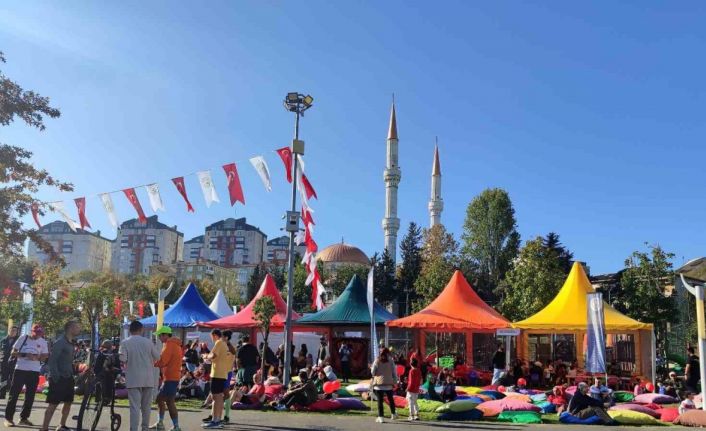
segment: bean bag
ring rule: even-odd
[[[577,389],[577,386],[569,386],[564,392],[570,396],[571,398],[574,395]]]
[[[468,395],[468,393],[463,390],[459,388],[456,389],[456,394],[459,395]]]
[[[349,397],[357,395],[357,393],[353,393],[349,392],[346,388],[341,388],[337,390],[336,393],[338,397]]]
[[[479,394],[488,396],[495,400],[499,400],[500,399],[505,398],[505,394],[502,393],[497,391],[491,390],[484,390],[479,393]]]
[[[693,427],[702,427],[706,426],[706,411],[698,409],[693,409],[685,412],[681,414],[675,419],[673,423],[675,424]]]
[[[520,393],[514,392],[507,392],[504,394],[506,398],[510,398],[523,401],[524,402],[531,403],[532,401],[531,397],[528,395]]]
[[[470,386],[459,386],[458,388],[462,390],[468,394],[475,394],[480,393],[483,389],[478,387]]]
[[[518,400],[511,399],[507,399],[489,401],[479,404],[476,408],[484,412],[485,415],[490,416],[495,416],[495,412],[499,413],[505,411],[529,411],[540,412],[541,410],[538,406]]]
[[[357,384],[352,384],[348,386],[345,388],[348,392],[353,393],[367,392],[370,390],[370,386],[369,382],[361,382]]]
[[[338,410],[342,408],[342,404],[337,400],[333,400],[321,399],[323,400],[318,400],[312,404],[308,406],[308,410],[316,412],[326,412],[331,411]]]
[[[475,395],[466,395],[464,396],[459,396],[458,395],[457,400],[469,400],[476,403],[477,404],[479,404],[485,401],[489,401],[489,399],[483,399]]]
[[[484,417],[491,417],[498,416],[502,411],[502,407],[498,402],[502,400],[495,400],[491,401],[487,401],[476,406],[476,410],[482,411]]]
[[[542,401],[544,402],[534,403],[534,404],[541,409],[541,413],[543,414],[547,414],[556,413],[556,405],[553,404],[547,401]]]
[[[535,403],[547,401],[547,396],[545,393],[541,393],[539,394],[535,394],[530,396],[531,402]]]
[[[440,414],[437,418],[438,420],[447,421],[459,421],[480,420],[484,415],[482,411],[475,409],[463,412],[447,412]]]
[[[268,385],[270,386],[265,386],[265,395],[270,398],[272,398],[282,393],[283,385]]]
[[[652,403],[648,403],[650,404],[638,404],[653,410],[657,410],[661,408],[662,406],[658,404]]]
[[[475,397],[480,399],[483,401],[489,401],[493,400],[493,398],[489,396],[478,393],[474,395]]]
[[[442,405],[436,409],[436,413],[455,412],[462,412],[474,409],[479,403],[474,402],[469,400],[456,400]]]
[[[679,415],[678,408],[664,408],[655,411],[660,414],[660,415],[659,419],[663,422],[674,422],[674,421]]]
[[[631,402],[634,400],[635,396],[632,392],[622,391],[614,391],[613,396],[614,400],[619,403],[626,402]]]
[[[259,403],[255,404],[247,404],[239,402],[236,402],[231,405],[231,409],[234,410],[252,410],[259,409],[263,406]]]
[[[417,404],[420,412],[435,412],[437,408],[445,404],[443,402],[439,401],[432,400],[418,399]]]
[[[638,404],[630,403],[625,404],[618,404],[614,406],[609,409],[610,411],[627,410],[634,411],[646,414],[658,419],[660,418],[660,414],[654,410],[642,405]]]
[[[568,412],[562,412],[559,417],[559,421],[564,424],[590,425],[594,425],[601,424],[601,419],[597,416],[593,416],[585,419],[581,419],[577,417],[572,415]]]
[[[407,408],[407,402],[406,398],[401,396],[395,395],[393,399],[394,401],[395,407],[400,408]],[[383,399],[385,403],[389,405],[389,401],[386,395]]]
[[[485,391],[489,390],[496,391],[497,391],[498,385],[487,385],[481,388],[481,389]]]
[[[505,411],[500,413],[496,420],[503,422],[508,422],[524,424],[538,424],[542,423],[541,417],[539,413],[530,411]]]
[[[640,412],[628,410],[609,410],[608,413],[615,421],[622,425],[660,425],[665,424],[652,416]]]
[[[635,396],[633,401],[636,403],[647,404],[651,403],[660,404],[673,404],[679,402],[676,398],[666,395],[654,393],[645,393]]]
[[[348,410],[367,410],[370,408],[364,404],[360,399],[356,398],[349,398],[351,397],[345,398],[337,398],[336,401],[338,401],[341,406],[341,409]]]

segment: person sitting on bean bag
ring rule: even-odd
[[[560,414],[566,410],[568,404],[565,396],[564,391],[562,386],[555,386],[552,391],[552,394],[547,397],[547,401],[551,403],[556,406],[557,414]]]
[[[309,379],[305,370],[300,370],[299,375],[300,383],[295,384],[289,389],[278,403],[273,406],[278,410],[286,410],[296,406],[306,407],[312,404],[318,400],[318,394],[313,380]]]
[[[441,398],[444,403],[456,400],[457,396],[456,391],[456,387],[454,379],[452,374],[447,374],[446,381],[443,386],[441,394]]]
[[[597,416],[599,417],[604,425],[610,425],[616,423],[607,413],[602,402],[593,398],[588,394],[590,389],[588,384],[582,381],[579,385],[568,406],[569,413],[581,419],[586,419],[590,417]]]
[[[442,397],[436,390],[436,380],[433,375],[429,374],[428,379],[428,389],[425,398],[432,401],[442,401]]]
[[[265,398],[265,387],[262,383],[262,375],[259,369],[253,377],[254,385],[246,392],[242,388],[234,391],[231,397],[231,403],[239,402],[243,404],[256,406],[261,404]]]

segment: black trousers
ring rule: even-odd
[[[613,423],[613,420],[607,413],[603,408],[592,406],[593,407],[588,407],[576,413],[575,416],[582,419],[586,419],[594,416],[598,416],[602,421],[604,425]]]
[[[16,410],[16,405],[23,386],[26,388],[25,397],[21,414],[21,419],[28,419],[31,413],[32,408],[39,379],[39,372],[20,370],[15,370],[14,375],[10,389],[8,401],[5,412],[5,418],[12,421]]]
[[[12,377],[12,371],[15,365],[15,361],[10,362],[6,362],[0,363],[0,399],[4,399],[11,384]]]
[[[280,403],[284,404],[288,408],[297,405],[305,406],[308,405],[308,400],[306,394],[303,392],[295,392],[284,396]]]
[[[350,361],[341,361],[342,372],[343,374],[344,382],[348,382],[349,381],[351,372]]]
[[[387,396],[390,407],[391,412],[393,415],[396,413],[394,401],[393,390],[374,390],[377,399],[378,413],[378,417],[384,417],[383,398],[385,396]]]

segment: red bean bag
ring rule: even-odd
[[[678,408],[663,408],[655,411],[660,414],[660,418],[659,419],[664,422],[674,422],[674,421],[679,415]]]
[[[541,408],[533,404],[510,398],[503,398],[505,399],[488,401],[482,403],[475,407],[483,412],[485,416],[495,416],[504,411],[528,411],[541,412]]]
[[[643,405],[631,403],[627,403],[623,404],[618,404],[610,408],[611,411],[624,410],[628,410],[635,411],[649,415],[655,418],[659,419],[661,415],[654,410]]]
[[[396,408],[407,408],[407,401],[405,397],[395,395],[394,398],[394,403]],[[383,399],[385,403],[389,405],[389,401],[386,395]]]
[[[265,395],[270,399],[282,393],[283,385],[267,385],[269,386],[265,386]]]
[[[337,400],[333,400],[321,399],[323,400],[318,400],[312,404],[308,406],[308,411],[321,412],[325,412],[342,409],[342,405]]]

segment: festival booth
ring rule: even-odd
[[[433,334],[438,340],[438,336],[451,333],[462,337],[455,345],[460,346],[465,346],[465,351],[450,351],[451,354],[463,354],[465,358],[465,366],[470,369],[474,369],[481,379],[487,380],[488,376],[484,372],[490,369],[490,361],[497,347],[496,330],[510,328],[510,322],[489,306],[477,295],[460,271],[456,270],[444,289],[434,301],[421,311],[406,317],[386,322],[387,326],[393,328],[408,328],[414,331],[415,344],[425,353],[427,342],[427,334]],[[435,352],[441,357],[444,352]]]
[[[194,284],[190,283],[177,301],[164,312],[164,325],[172,328],[176,336],[180,337],[184,341],[187,328],[195,328],[198,322],[206,320],[212,320],[220,317],[214,312],[213,312],[203,300]],[[157,316],[155,315],[139,320],[147,330],[156,330]]]
[[[358,377],[369,376],[369,350],[371,321],[369,308],[367,300],[367,289],[358,276],[354,275],[345,289],[333,303],[318,312],[306,315],[297,320],[297,326],[312,326],[323,329],[327,336],[332,365],[335,369],[340,370],[341,366],[338,351],[341,345],[345,343],[352,345],[351,369],[352,375]],[[374,301],[373,313],[376,327],[384,328],[385,322],[398,318]]]
[[[577,361],[579,370],[574,380],[579,381],[584,380],[588,377],[580,371],[584,366],[586,348],[587,312],[587,294],[595,292],[581,264],[575,262],[563,286],[554,299],[543,309],[527,319],[512,324],[523,331],[518,344],[518,351],[520,356],[532,362],[539,361],[545,364],[550,360],[561,359],[565,364]],[[607,363],[612,365],[613,371],[611,379],[618,383],[622,380],[626,388],[634,377],[647,378],[654,382],[655,347],[654,333],[652,324],[643,323],[626,316],[604,302],[604,316],[606,335],[606,351]]]
[[[222,289],[219,289],[214,297],[214,298],[209,306],[210,309],[214,312],[220,317],[224,317],[229,316],[234,314],[233,309],[229,305],[227,299],[224,294]]]

